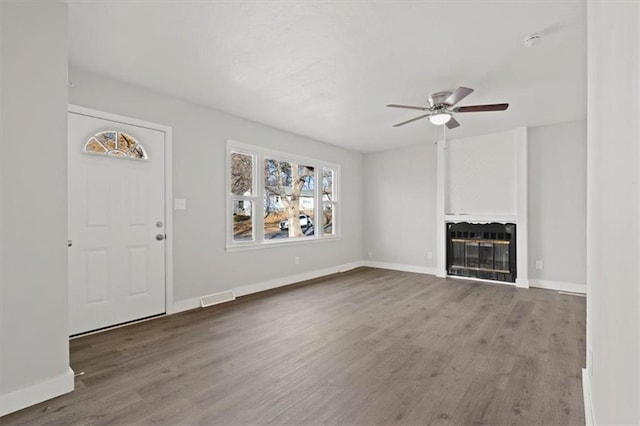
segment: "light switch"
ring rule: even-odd
[[[174,209],[177,210],[186,210],[186,199],[175,199],[174,202]]]

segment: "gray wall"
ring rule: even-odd
[[[167,125],[173,127],[173,197],[187,199],[187,211],[174,211],[174,300],[179,301],[241,286],[322,269],[360,260],[362,256],[362,155],[210,109],[108,79],[73,68],[69,74],[73,85],[70,90],[70,103]],[[225,167],[227,139],[341,164],[341,204],[342,236],[340,240],[235,252],[225,251],[225,218],[226,206]],[[294,256],[300,256],[300,265],[294,265]]]
[[[588,104],[587,277],[588,294],[587,303],[587,374],[590,379],[594,418],[597,424],[640,424],[640,186],[640,2],[588,1],[587,5],[588,27]]]
[[[535,262],[529,262],[529,279],[585,285],[586,253],[586,122],[582,121],[530,128],[528,133],[529,159],[529,240],[530,260],[543,260],[543,270],[535,270]],[[436,184],[437,153],[435,144],[430,143],[409,148],[366,154],[364,162],[365,187],[364,246],[365,260],[369,260],[423,268],[436,268],[436,239],[437,227]],[[433,252],[433,258],[428,260],[428,252]],[[370,251],[373,257],[366,258]]]
[[[19,3],[2,2],[2,50],[1,73],[2,105],[0,154],[1,192],[0,246],[1,271],[0,294],[0,392],[1,400],[0,414],[25,405],[34,398],[52,397],[56,393],[71,390],[74,376],[69,371],[67,320],[67,200],[66,145],[67,73],[67,9],[64,3]]]
[[[546,126],[528,128],[529,197],[529,278],[533,279],[581,284],[586,284],[586,154],[587,148],[586,121],[578,121]],[[535,268],[535,260],[543,260],[543,269],[539,270]]]
[[[364,240],[364,256],[366,260],[418,267],[436,268],[436,238],[437,227],[436,178],[437,152],[435,143],[425,143],[424,145],[373,153],[365,155],[364,177],[365,187],[365,203],[363,221],[365,227]],[[429,260],[427,252],[433,252],[433,257]]]

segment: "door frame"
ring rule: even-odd
[[[140,127],[163,132],[165,136],[164,140],[165,158],[164,171],[165,235],[165,315],[175,313],[173,295],[173,211],[172,207],[173,203],[172,192],[172,127],[99,110],[72,104],[68,104],[68,113],[73,113],[99,119],[109,120],[118,123]],[[67,149],[70,147],[67,142]]]

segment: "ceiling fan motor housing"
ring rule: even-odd
[[[431,95],[428,100],[431,107],[433,107],[437,105],[443,104],[445,101],[452,93],[451,91],[441,91],[443,92],[438,92]]]

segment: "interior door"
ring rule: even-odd
[[[70,112],[68,118],[69,237],[72,245],[69,250],[69,322],[71,335],[89,331],[155,315],[165,313],[165,222],[164,178],[165,135],[162,131],[120,123],[101,118]]]

